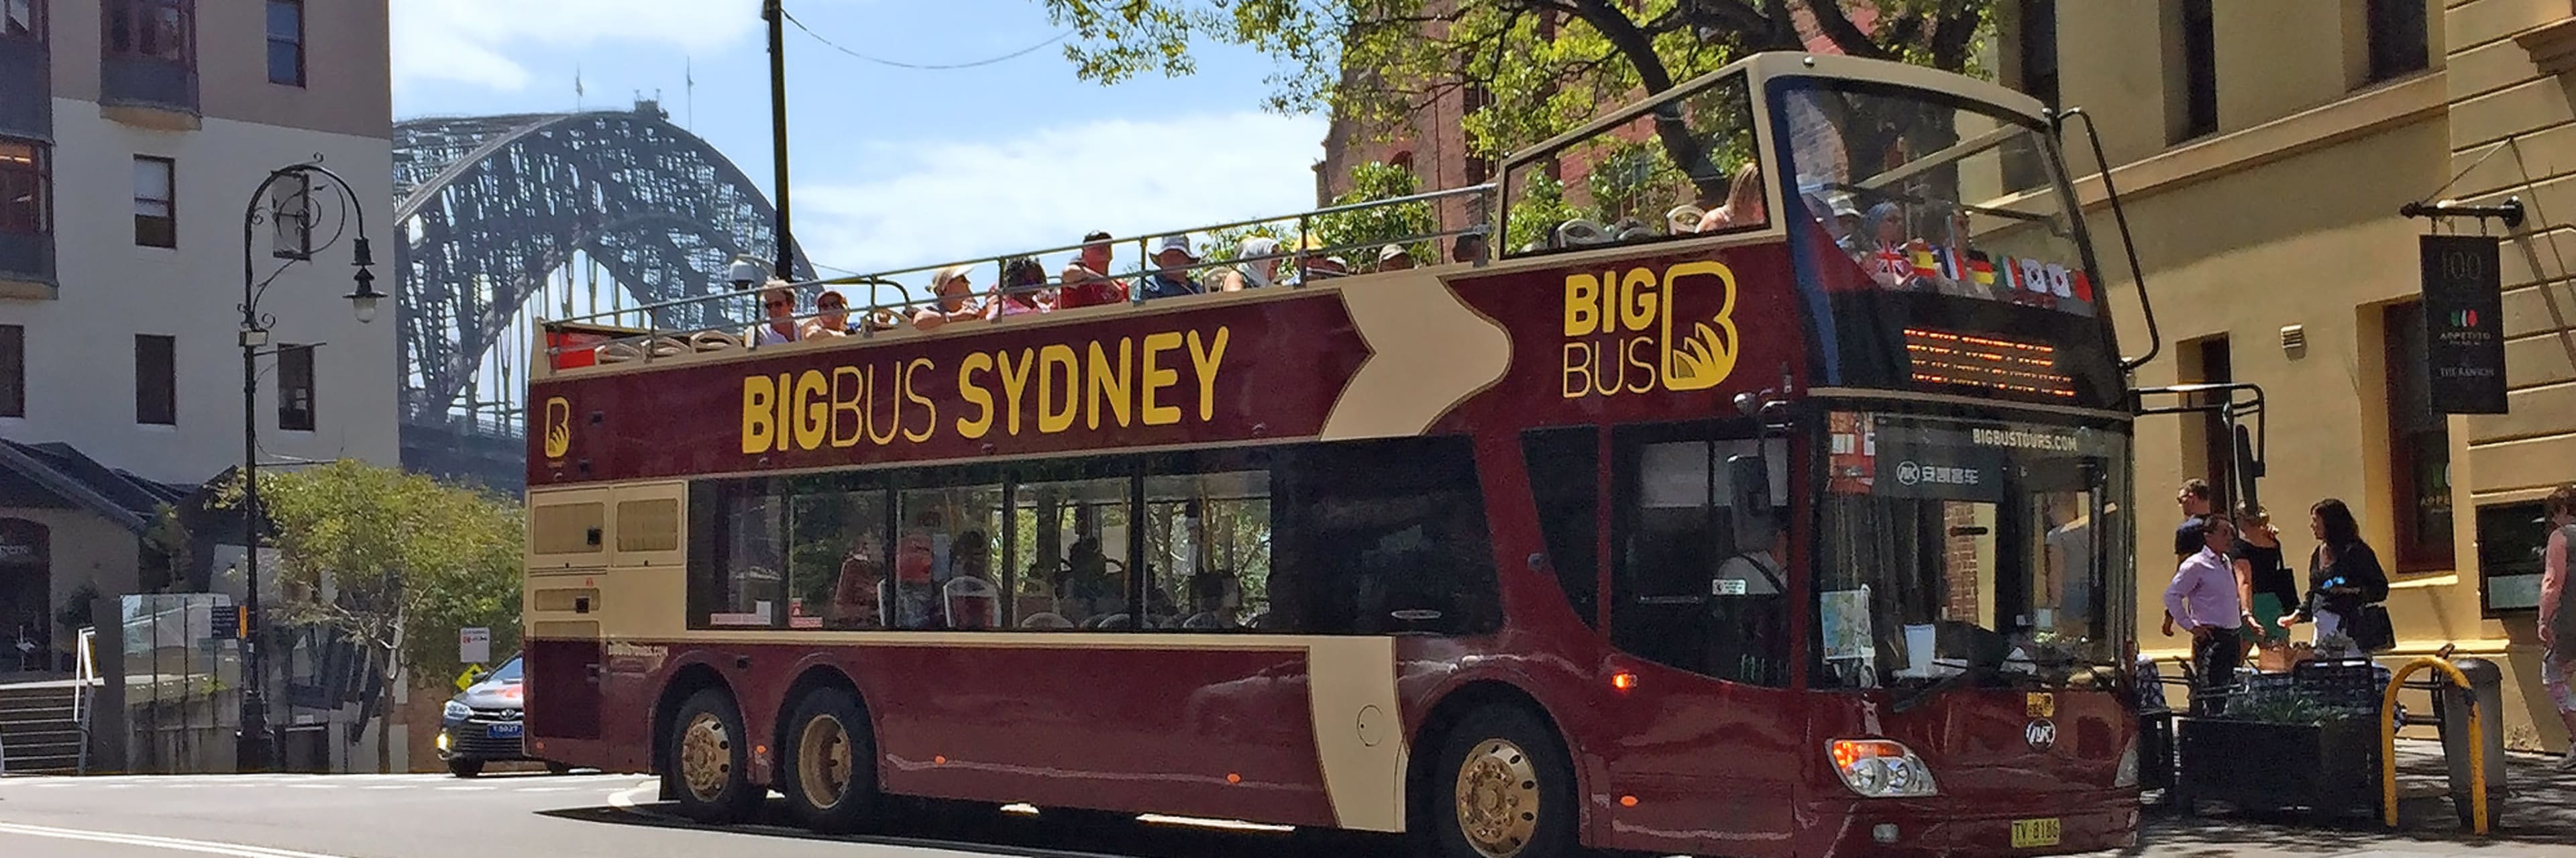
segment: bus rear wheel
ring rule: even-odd
[[[710,824],[728,824],[750,819],[766,793],[748,782],[748,749],[742,719],[730,696],[718,688],[700,689],[685,700],[676,713],[664,781],[682,816]]]
[[[791,814],[808,829],[822,833],[848,833],[870,824],[882,803],[876,779],[876,757],[869,722],[857,699],[847,692],[826,687],[803,696],[787,722],[782,788]]]
[[[1561,858],[1575,854],[1576,805],[1571,766],[1552,730],[1536,717],[1521,708],[1497,706],[1472,711],[1445,734],[1437,764],[1424,783],[1432,853],[1443,858]]]

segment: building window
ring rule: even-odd
[[[135,371],[136,423],[171,426],[176,424],[175,337],[162,335],[136,335],[135,340]]]
[[[2369,56],[2367,84],[2383,81],[2424,70],[2429,64],[2428,12],[2425,0],[2368,0],[2364,3]]]
[[[30,141],[0,137],[0,233],[31,235],[48,234],[48,169],[46,146]]]
[[[2179,142],[2215,133],[2218,129],[2218,120],[2213,0],[2180,0],[2178,44],[2181,78],[2179,82],[2182,98],[2171,141]]]
[[[0,325],[0,417],[24,417],[26,376],[25,368],[24,327],[19,325]]]
[[[2454,564],[2448,418],[2431,407],[2427,346],[2422,304],[2411,302],[2390,306],[2383,315],[2388,407],[2388,445],[2395,562],[2398,571],[2423,571],[2449,568]]]
[[[281,430],[315,430],[315,407],[316,385],[314,369],[314,347],[310,345],[289,345],[281,347],[278,353],[278,425]]]
[[[139,246],[175,248],[175,207],[174,202],[175,162],[171,159],[137,155],[134,160],[134,241]]]
[[[302,0],[269,0],[267,7],[268,74],[270,83],[300,87],[306,84],[304,40],[304,5]]]
[[[186,63],[192,61],[193,0],[105,0],[104,19],[105,28],[104,50],[108,55]]]
[[[0,0],[0,38],[28,39],[42,42],[46,36],[43,21],[43,0]]]

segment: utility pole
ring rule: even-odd
[[[774,193],[777,216],[776,235],[777,251],[773,275],[782,280],[792,280],[794,276],[794,254],[791,228],[787,124],[786,73],[784,57],[784,36],[785,14],[782,0],[764,0],[763,16],[767,24],[770,67],[774,174]]]

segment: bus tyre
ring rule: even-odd
[[[708,688],[693,693],[677,711],[668,759],[672,762],[663,775],[682,816],[710,824],[726,824],[748,820],[765,796],[765,791],[748,783],[748,747],[741,718],[729,695],[720,689]]]
[[[1423,790],[1432,854],[1444,858],[1559,858],[1576,854],[1576,794],[1571,767],[1554,732],[1538,718],[1519,707],[1491,706],[1470,712],[1447,732]]]
[[[447,766],[452,775],[459,778],[471,778],[478,777],[481,773],[484,765],[482,761],[458,757],[447,760]]]
[[[844,690],[825,688],[803,696],[786,723],[783,746],[784,770],[780,791],[785,794],[791,815],[803,826],[819,833],[848,833],[871,823],[882,802],[876,778],[876,756],[869,722],[855,697]]]

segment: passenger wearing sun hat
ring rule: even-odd
[[[1198,262],[1187,234],[1164,236],[1159,242],[1152,258],[1156,270],[1136,282],[1139,295],[1148,300],[1186,295],[1200,294],[1206,291],[1190,274],[1188,268]]]
[[[1378,270],[1383,271],[1407,270],[1414,267],[1414,261],[1405,248],[1398,244],[1383,245],[1378,255]]]

